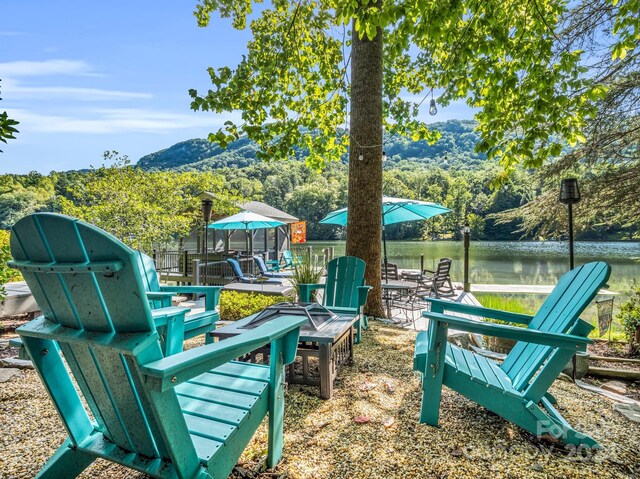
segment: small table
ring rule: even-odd
[[[389,280],[387,281],[383,279],[382,282],[382,288],[386,298],[387,314],[387,319],[392,319],[391,310],[391,304],[389,294],[390,292],[395,291],[399,292],[411,290],[417,288],[418,284],[417,282],[400,280]]]
[[[354,325],[358,317],[340,310],[340,308],[329,308],[339,317],[326,323],[320,330],[316,330],[306,324],[301,326],[297,355],[301,360],[301,371],[296,371],[295,362],[288,365],[287,377],[289,383],[320,386],[320,396],[324,399],[331,399],[333,392],[333,383],[342,365],[353,362]],[[213,337],[220,339],[228,338],[251,330],[242,328],[258,314],[254,314],[208,333]],[[268,345],[249,354],[242,359],[257,363],[257,356],[261,354],[263,363],[268,362],[269,354]],[[319,380],[310,376],[309,357],[316,357],[319,361]]]

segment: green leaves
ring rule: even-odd
[[[19,132],[15,127],[19,122],[8,117],[7,111],[0,114],[0,139],[3,143],[7,143],[7,139],[15,139],[14,134]],[[0,153],[2,153],[1,149]]]

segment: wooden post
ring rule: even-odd
[[[186,249],[183,253],[183,270],[182,272],[183,276],[188,276],[188,266],[187,268],[188,260],[188,252]]]
[[[193,284],[198,285],[200,285],[200,260],[198,259],[194,259],[193,262]],[[186,270],[185,272],[185,277],[186,275]]]

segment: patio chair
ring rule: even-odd
[[[294,269],[296,265],[300,265],[302,260],[300,256],[294,256],[292,252],[289,250],[285,250],[282,255],[282,259],[286,268]]]
[[[431,295],[437,298],[440,297],[450,297],[455,295],[455,291],[450,278],[451,259],[447,258],[441,258],[435,271],[427,270],[422,271],[424,276],[422,281],[431,286]]]
[[[137,251],[138,258],[141,267],[143,284],[151,309],[163,308],[172,306],[172,299],[175,294],[183,294],[204,295],[205,301],[204,311],[187,315],[184,321],[184,340],[205,334],[205,343],[212,342],[212,338],[206,333],[216,328],[216,323],[219,319],[219,314],[215,311],[220,296],[221,286],[174,286],[160,285],[155,267],[154,260],[143,252]],[[160,330],[161,340],[166,336],[166,331]]]
[[[364,285],[365,263],[360,257],[342,256],[329,261],[327,265],[327,276],[324,284],[298,284],[300,302],[310,302],[312,290],[324,289],[322,304],[329,309],[338,312],[342,312],[359,316],[356,326],[356,343],[360,342],[362,329],[367,327],[366,318],[362,313],[362,309],[366,302],[371,286]]]
[[[399,295],[392,299],[391,303],[391,307],[402,311],[405,316],[406,322],[411,322],[416,330],[415,322],[420,316],[421,312],[430,308],[430,303],[425,299],[431,294],[431,286],[422,283],[418,283],[415,288],[408,291],[408,293]],[[416,317],[416,312],[419,315]]]
[[[162,353],[156,328],[158,318],[169,318],[176,330],[181,328],[186,308],[150,309],[137,253],[109,234],[94,226],[63,215],[40,213],[25,217],[13,225],[11,239],[12,265],[21,271],[43,313],[40,317],[17,329],[68,434],[67,438],[39,472],[38,478],[76,477],[96,459],[100,458],[123,465],[155,478],[226,478],[265,416],[269,415],[268,465],[273,466],[280,459],[282,448],[284,364],[294,361],[302,318],[284,317],[257,327],[239,336],[166,357]],[[268,343],[271,347],[271,366],[240,363],[231,360]]]
[[[268,268],[265,263],[263,257],[259,255],[254,255],[253,257],[254,261],[258,268],[260,276],[271,278],[290,278],[294,273],[290,271],[278,272],[273,268]]]
[[[275,278],[261,278],[249,275],[243,272],[238,261],[232,258],[227,258],[227,261],[231,268],[234,276],[234,280],[238,282],[245,283],[257,283],[276,284],[281,285],[283,280]]]
[[[417,335],[414,357],[414,369],[422,374],[422,403],[420,421],[434,426],[438,424],[441,394],[443,384],[537,436],[549,436],[558,441],[576,446],[599,447],[594,439],[573,429],[554,407],[556,401],[547,391],[572,356],[577,352],[586,350],[586,345],[593,342],[586,337],[594,327],[578,318],[610,276],[610,267],[604,262],[593,262],[579,267],[563,275],[534,317],[436,299],[427,299],[432,303],[430,312],[422,312],[430,320],[429,329]],[[468,332],[512,339],[518,341],[501,365],[490,359],[447,342],[448,327]],[[445,315],[445,311],[526,324],[527,328],[502,325]]]
[[[398,280],[400,279],[398,271],[398,266],[396,263],[392,263],[386,262],[386,270],[384,262],[382,264],[382,278],[384,279],[386,278],[390,280]]]

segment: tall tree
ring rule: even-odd
[[[261,144],[260,158],[274,160],[295,157],[295,145],[309,150],[307,164],[318,169],[341,156],[349,145],[349,218],[346,252],[363,258],[367,264],[366,281],[375,286],[366,308],[368,314],[383,315],[380,285],[380,254],[382,166],[382,129],[419,139],[438,140],[438,133],[430,130],[420,118],[422,105],[437,88],[441,107],[461,98],[478,110],[479,150],[491,158],[499,158],[503,171],[497,182],[504,180],[519,162],[528,167],[540,166],[545,158],[560,151],[565,140],[573,143],[585,140],[580,131],[594,110],[592,103],[605,93],[580,74],[580,51],[554,49],[556,25],[567,9],[563,0],[416,0],[408,3],[389,0],[274,0],[254,13],[252,0],[200,0],[196,13],[199,26],[209,25],[213,11],[232,20],[234,28],[245,29],[249,18],[252,36],[242,60],[234,70],[226,66],[208,69],[214,88],[203,95],[191,89],[192,108],[217,112],[241,111],[242,124],[229,123],[208,138],[224,145],[244,134]],[[336,132],[349,116],[348,137]],[[417,96],[417,101],[407,100],[407,95]]]

